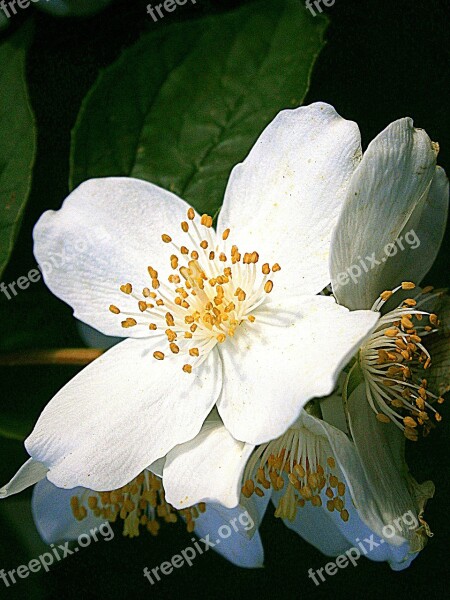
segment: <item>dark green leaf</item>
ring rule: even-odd
[[[30,190],[36,147],[36,133],[34,117],[30,106],[25,79],[25,65],[26,53],[32,39],[33,31],[32,26],[25,26],[0,46],[0,92],[1,96],[0,109],[0,276],[10,256],[20,225],[23,213]]]
[[[300,105],[307,91],[312,67],[322,46],[326,20],[319,17],[313,18],[298,0],[265,0],[242,7],[233,12],[161,28],[145,36],[103,73],[85,100],[73,133],[71,165],[71,188],[89,178],[105,176],[131,176],[151,181],[176,193],[191,203],[198,211],[215,214],[221,205],[226,182],[231,168],[244,158],[263,129],[281,109]]]

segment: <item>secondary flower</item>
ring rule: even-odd
[[[215,232],[210,215],[201,215],[175,195],[147,182],[124,178],[89,180],[71,194],[58,212],[45,212],[34,229],[35,254],[45,273],[45,260],[54,253],[67,257],[60,269],[48,271],[44,277],[51,291],[71,305],[77,318],[108,335],[129,336],[71,380],[46,407],[25,444],[31,458],[1,495],[45,477],[63,489],[78,486],[101,491],[118,489],[136,479],[150,464],[196,436],[215,404],[228,433],[243,443],[260,444],[279,436],[295,421],[308,399],[331,393],[339,373],[377,321],[379,315],[368,310],[352,312],[318,293],[329,283],[328,253],[331,236],[351,177],[361,156],[359,133],[356,125],[341,118],[330,106],[320,103],[280,113],[259,138],[246,160],[232,171]],[[172,470],[174,480],[182,480],[182,473]]]
[[[442,301],[442,294],[430,295],[432,288],[414,290],[432,266],[443,238],[448,214],[449,190],[447,178],[442,168],[436,166],[438,145],[432,142],[423,130],[414,129],[410,119],[402,119],[391,124],[370,144],[350,184],[346,201],[333,237],[330,258],[333,292],[338,302],[352,309],[368,308],[383,313],[373,332],[362,345],[353,369],[359,369],[367,402],[381,423],[394,423],[409,440],[417,440],[420,429],[426,435],[442,417],[436,407],[443,402],[439,389],[430,389],[428,375],[433,365],[433,358],[427,346],[427,340],[438,331],[439,320],[432,307]],[[370,258],[371,268],[360,269],[361,257]],[[414,245],[407,242],[414,233]],[[379,223],[386,223],[386,227],[380,228]],[[358,274],[351,278],[345,273]]]
[[[448,313],[448,302],[442,293],[431,293],[431,288],[416,289],[436,258],[444,233],[448,212],[449,194],[448,181],[442,168],[436,166],[437,144],[432,143],[424,131],[414,129],[410,119],[402,119],[391,124],[370,144],[350,184],[346,201],[333,237],[330,258],[333,292],[338,302],[352,309],[370,308],[383,314],[372,334],[363,342],[344,386],[344,400],[334,397],[332,410],[323,402],[323,415],[330,423],[340,412],[339,422],[347,421],[367,483],[374,496],[374,507],[381,511],[383,523],[390,523],[410,509],[415,511],[425,533],[430,534],[419,508],[434,493],[431,482],[419,486],[410,475],[404,456],[405,439],[418,441],[420,431],[425,435],[442,419],[438,410],[443,401],[441,394],[448,390],[449,339],[440,337],[437,305]],[[356,504],[364,521],[370,525],[374,508],[356,496]],[[421,548],[426,539],[404,533],[412,554]],[[417,243],[407,244],[411,231]],[[363,256],[371,268],[361,268]],[[353,273],[356,277],[344,277],[345,273]]]
[[[46,543],[76,539],[82,532],[87,534],[106,520],[112,522],[123,521],[123,535],[133,538],[144,532],[157,536],[162,528],[181,519],[185,521],[187,531],[200,537],[216,534],[221,526],[230,527],[234,522],[232,538],[225,544],[214,546],[215,550],[238,566],[249,567],[263,566],[263,548],[258,530],[269,499],[239,498],[244,465],[254,448],[233,439],[223,426],[215,410],[208,417],[199,435],[192,441],[173,451],[165,458],[156,462],[125,486],[108,492],[98,492],[81,487],[68,490],[55,486],[45,477],[37,483],[33,490],[32,505],[33,516],[40,535]],[[178,455],[187,460],[189,467],[183,471],[183,481],[169,492],[175,497],[185,489],[183,497],[177,509],[170,503],[168,491],[162,485],[162,471],[164,464],[170,469]],[[17,479],[9,489],[10,493],[17,493]],[[206,491],[208,504],[200,500]],[[222,503],[215,501],[211,488]],[[189,485],[183,485],[189,479]]]
[[[383,488],[374,486],[368,481],[356,447],[346,434],[323,420],[303,411],[300,418],[283,436],[258,448],[247,465],[244,477],[243,495],[247,497],[270,497],[276,508],[275,515],[281,518],[287,526],[328,556],[337,556],[365,539],[374,539],[375,543],[367,554],[368,558],[378,561],[388,561],[392,569],[399,570],[407,567],[423,546],[427,531],[422,516],[427,498],[433,495],[434,487],[430,481],[419,486],[411,477],[408,481],[412,499],[397,516],[397,521],[387,519],[382,500]],[[399,488],[399,473],[390,483],[395,488]],[[383,459],[383,450],[376,449],[377,456]],[[368,427],[365,434],[370,438],[372,432]]]

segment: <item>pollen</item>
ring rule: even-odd
[[[177,510],[166,501],[161,479],[150,472],[146,470],[128,484],[118,489],[106,492],[95,492],[87,490],[80,496],[73,496],[70,501],[71,510],[74,517],[77,521],[82,521],[87,518],[89,512],[95,517],[114,523],[119,519],[123,521],[123,535],[131,538],[138,537],[142,529],[154,536],[158,535],[162,524],[173,524],[178,522],[180,517],[185,521],[188,532],[194,531],[195,521],[201,513],[205,512],[207,506],[203,503],[181,510]]]
[[[270,280],[265,283],[264,290],[266,293],[270,293],[272,291],[273,287],[273,282]]]
[[[126,283],[120,287],[120,289],[123,293],[128,295],[132,293],[132,286],[130,283]]]

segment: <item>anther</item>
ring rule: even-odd
[[[270,280],[266,282],[264,286],[264,290],[266,293],[270,293],[272,291],[273,287],[273,282]]]
[[[121,322],[122,327],[125,328],[129,328],[137,325],[137,321],[134,319],[129,317],[124,321]]]

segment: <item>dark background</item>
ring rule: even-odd
[[[252,572],[234,567],[212,552],[197,558],[193,566],[180,569],[152,587],[142,575],[143,566],[154,567],[189,545],[190,537],[181,526],[164,527],[156,540],[145,534],[136,540],[122,539],[119,528],[113,542],[100,542],[52,567],[50,574],[34,575],[7,590],[0,581],[0,597],[11,598],[180,598],[316,598],[357,597],[373,598],[448,597],[449,550],[448,499],[450,495],[448,442],[450,429],[444,407],[444,422],[427,440],[408,447],[408,462],[417,479],[431,478],[437,485],[436,497],[427,506],[426,518],[436,536],[406,572],[392,573],[387,565],[361,560],[357,568],[349,567],[317,587],[307,576],[308,568],[321,568],[328,560],[268,513],[261,530],[266,553],[265,569]],[[358,121],[365,145],[392,120],[409,115],[441,145],[440,164],[450,172],[449,53],[448,24],[450,4],[447,0],[399,0],[392,2],[377,0],[336,0],[334,6],[323,10],[330,17],[327,44],[317,61],[306,103],[321,100],[332,103],[343,117]],[[17,247],[2,280],[11,281],[35,266],[31,250],[31,228],[45,208],[58,208],[68,192],[68,163],[70,136],[81,102],[101,71],[144,31],[169,24],[170,20],[199,16],[244,4],[235,0],[199,0],[155,24],[145,12],[146,1],[118,0],[96,18],[57,20],[36,11],[36,38],[29,54],[27,70],[32,104],[39,124],[38,156],[32,193]],[[65,367],[39,367],[23,369],[18,368],[0,369],[0,397],[9,401],[32,424],[47,401],[77,370]],[[38,297],[55,329],[54,343],[60,347],[81,345],[68,309],[41,286]],[[13,533],[14,523],[3,516],[0,520],[0,568],[10,569],[29,560]],[[2,442],[1,481],[7,481],[25,457],[19,442]],[[449,285],[448,264],[450,238],[448,229],[445,243],[427,281],[440,286]],[[29,9],[12,21],[12,30],[34,11]],[[23,292],[16,302],[35,302]],[[39,320],[31,324],[39,336]],[[7,308],[19,311],[19,303]]]

